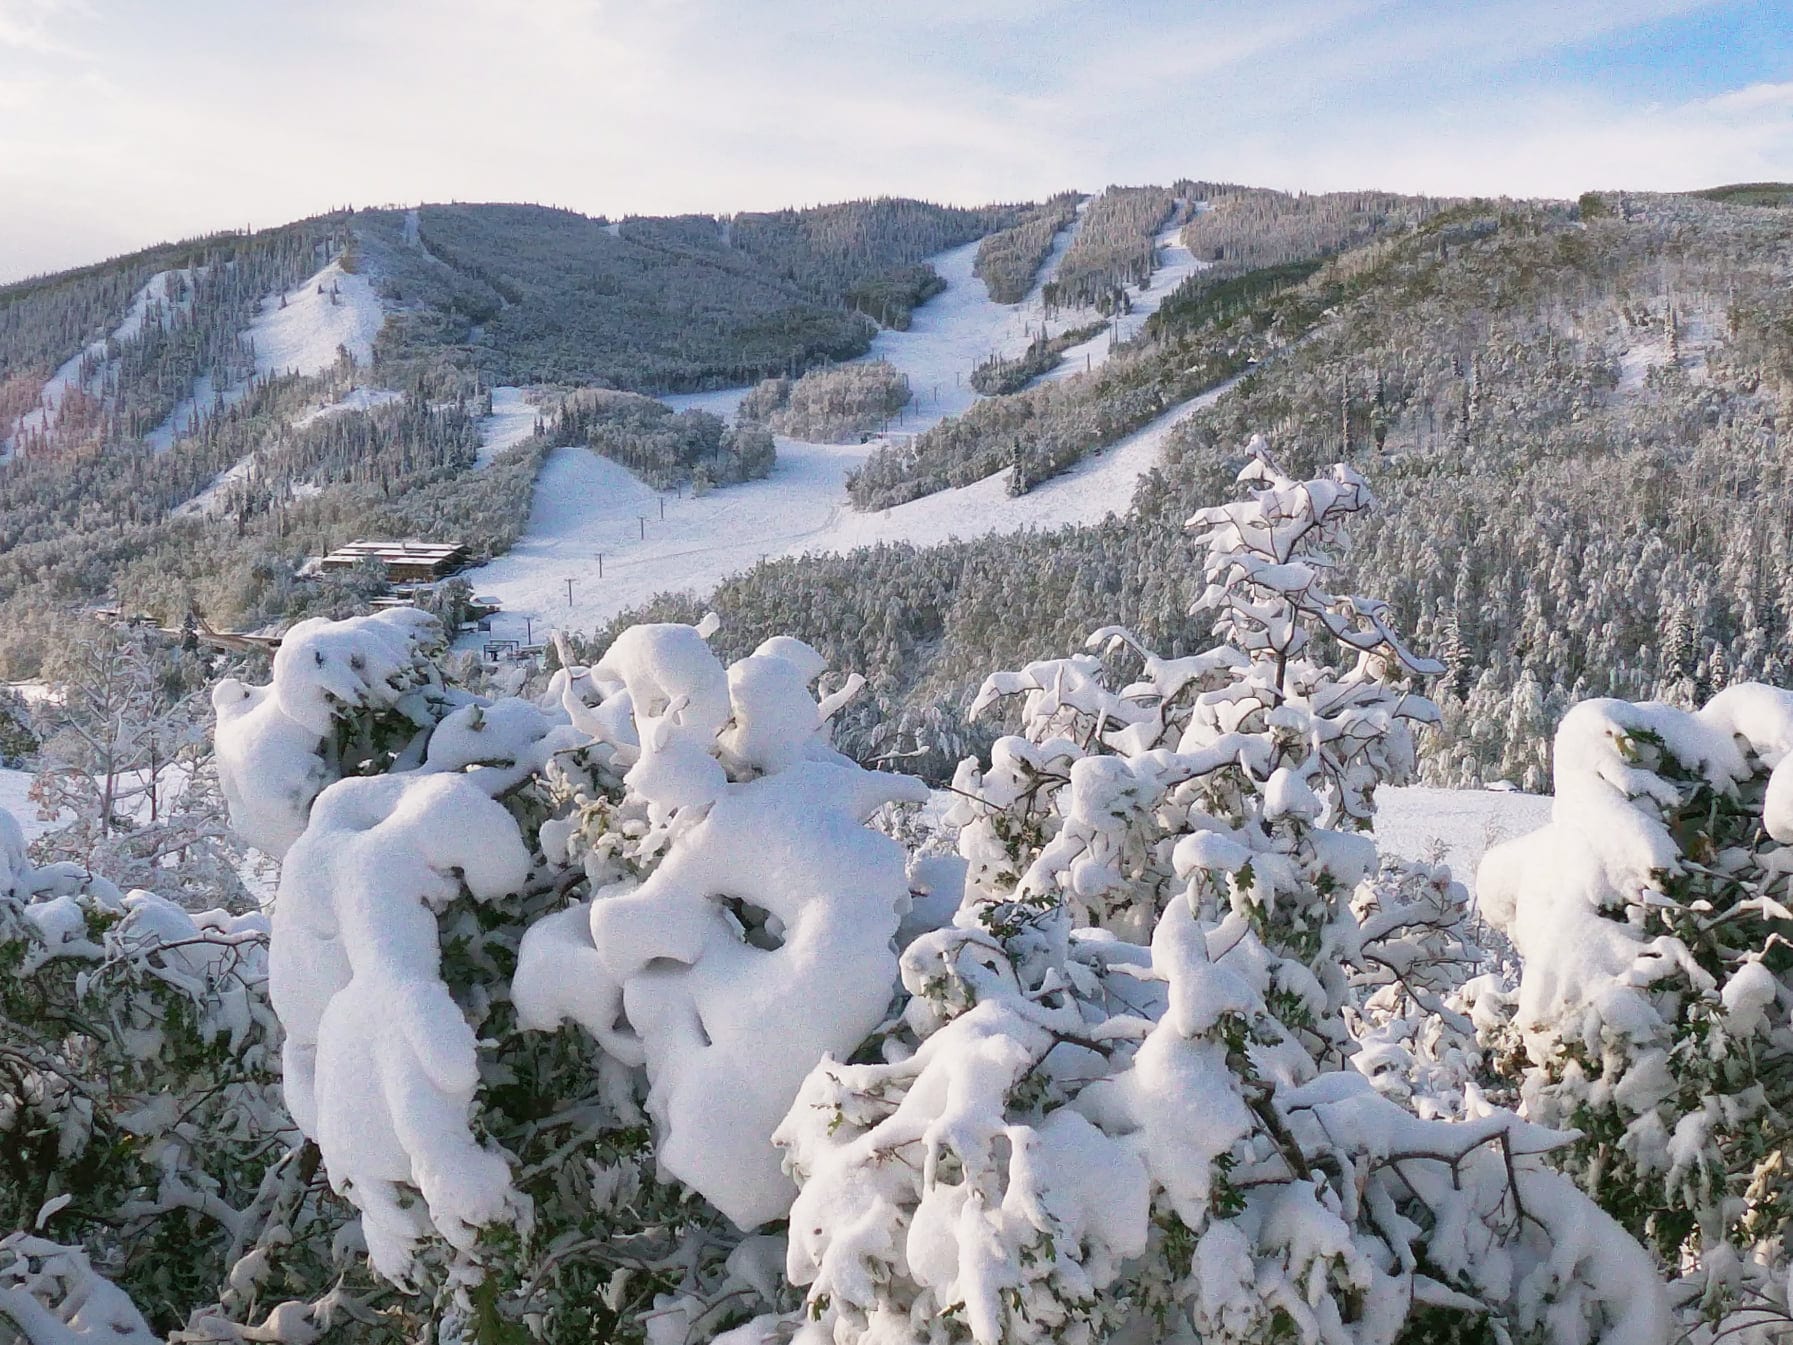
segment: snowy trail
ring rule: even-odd
[[[1158,310],[1165,298],[1194,273],[1209,268],[1213,263],[1197,259],[1181,241],[1182,224],[1178,223],[1161,230],[1154,239],[1159,265],[1152,273],[1148,288],[1129,287],[1130,311],[1119,317],[1095,337],[1066,351],[1060,364],[1043,376],[1040,381],[1057,381],[1099,366],[1105,362],[1116,344],[1130,340],[1141,332],[1150,316]],[[1061,319],[1061,325],[1077,325],[1075,314]],[[1083,310],[1086,319],[1093,315],[1093,310]]]
[[[290,293],[281,307],[282,294],[271,294],[260,301],[259,311],[239,338],[253,345],[257,375],[296,373],[303,376],[318,374],[335,363],[341,350],[346,349],[359,366],[371,363],[373,343],[385,320],[385,309],[367,276],[343,270],[340,258],[329,263]],[[178,404],[164,422],[144,438],[158,452],[167,450],[179,436],[186,434],[197,409],[232,405],[248,392],[247,382],[216,390],[209,375],[200,375],[189,395]]]
[[[491,388],[492,413],[480,421],[481,440],[475,467],[485,467],[502,451],[515,445],[533,434],[540,413],[535,404],[528,400],[524,389],[510,386],[500,386]]]
[[[552,451],[536,484],[526,535],[510,552],[467,574],[476,592],[496,598],[504,609],[493,618],[491,638],[537,637],[544,622],[587,631],[664,591],[707,593],[723,580],[763,560],[807,553],[842,553],[884,542],[927,544],[1094,521],[1129,509],[1136,482],[1159,461],[1163,439],[1179,421],[1224,396],[1231,381],[1168,410],[1147,426],[1020,498],[1007,495],[1005,473],[869,515],[851,509],[843,486],[845,474],[868,454],[872,445],[822,445],[780,438],[777,465],[771,477],[694,497],[662,496],[620,466],[580,446]]]
[[[1028,294],[1019,304],[1005,305],[992,301],[983,282],[974,272],[978,241],[926,258],[946,283],[947,289],[914,310],[908,331],[879,330],[863,360],[887,360],[907,376],[915,398],[893,424],[898,433],[919,433],[947,417],[961,414],[980,398],[968,382],[974,366],[994,353],[1009,357],[1022,353],[1045,319],[1041,294],[1044,283],[1053,277],[1082,220],[1082,207],[1075,222],[1059,233]],[[730,417],[748,389],[744,387],[660,398],[676,409],[699,409]],[[1079,320],[1074,314],[1053,324],[1060,329]]]

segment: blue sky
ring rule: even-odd
[[[1572,195],[1590,187],[1675,188],[1793,176],[1793,0],[890,0],[0,0],[0,280],[216,228],[272,224],[337,205],[446,200],[535,200],[600,213],[749,210],[886,192],[970,202],[1191,175],[1314,190],[1364,186],[1455,194]]]

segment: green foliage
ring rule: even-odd
[[[575,396],[564,402],[551,437],[559,444],[586,443],[592,450],[621,463],[658,490],[669,490],[693,484],[720,485],[765,477],[776,462],[771,436],[754,427],[730,428],[717,416],[694,409],[675,413],[665,404],[637,394],[604,392]]]
[[[1065,351],[1094,337],[1105,328],[1101,322],[1067,328],[1054,335],[1037,335],[1022,354],[1011,359],[993,355],[972,369],[970,380],[973,389],[986,396],[996,396],[1020,391],[1036,378],[1058,366]]]
[[[1045,203],[1024,215],[1018,223],[982,239],[974,262],[974,274],[984,281],[989,297],[996,303],[1013,304],[1023,301],[1057,237],[1074,220],[1081,194],[1075,191],[1057,193]]]
[[[1793,184],[1782,182],[1759,182],[1724,185],[1691,193],[1703,199],[1723,204],[1757,207],[1782,207],[1793,204]]]

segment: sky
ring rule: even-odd
[[[1793,0],[743,0],[0,0],[0,281],[83,263],[168,239],[226,228],[265,227],[340,206],[486,200],[545,202],[595,214],[728,212],[893,193],[961,203],[1038,198],[1058,189],[1195,177],[1316,191],[1362,187],[1445,194],[1574,196],[1589,188],[1680,189],[1738,181],[1793,179]]]

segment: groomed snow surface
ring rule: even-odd
[[[283,374],[314,375],[330,368],[345,348],[359,366],[371,362],[373,343],[385,319],[385,310],[367,277],[343,270],[339,259],[328,264],[286,295],[267,295],[241,339],[253,346],[256,375]],[[162,424],[146,436],[146,442],[161,452],[188,432],[195,413],[232,405],[248,392],[247,382],[216,390],[209,376],[200,376],[189,396],[181,401]]]
[[[488,638],[536,641],[549,625],[587,631],[665,591],[709,592],[724,579],[763,560],[809,553],[841,553],[887,541],[929,545],[999,533],[1095,522],[1128,509],[1138,478],[1158,463],[1163,440],[1176,423],[1225,394],[1229,383],[1184,403],[1071,471],[1015,499],[1007,494],[1005,473],[870,515],[855,511],[846,496],[844,479],[878,444],[818,444],[779,437],[777,466],[769,478],[693,497],[657,493],[619,465],[577,446],[553,450],[538,479],[526,534],[510,552],[467,576],[477,593],[497,598],[503,609],[471,647]],[[1023,351],[1045,320],[1040,293],[1068,246],[1076,224],[1061,233],[1030,295],[1016,306],[993,303],[973,270],[977,244],[955,248],[930,259],[948,288],[915,311],[909,331],[880,331],[866,359],[887,359],[906,374],[917,397],[894,432],[909,435],[966,410],[978,398],[968,385],[971,368],[993,352],[1011,356]],[[1121,327],[1122,337],[1133,334],[1169,290],[1200,266],[1176,240],[1174,228],[1158,236],[1163,266]],[[673,407],[731,415],[745,388],[664,398]],[[533,426],[514,389],[495,389],[488,437],[502,425]],[[1050,326],[1060,329],[1090,318],[1085,312],[1063,315]],[[1091,364],[1108,354],[1105,333]],[[481,461],[498,450],[490,436]]]
[[[1439,853],[1457,879],[1474,891],[1477,869],[1486,850],[1499,843],[1529,834],[1550,823],[1553,798],[1514,791],[1441,789],[1421,786],[1384,787],[1377,790],[1374,832],[1380,851],[1405,858],[1430,861]]]
[[[492,388],[492,413],[481,420],[480,427],[481,442],[476,461],[476,466],[485,467],[499,453],[526,439],[533,433],[540,413],[536,405],[529,400],[524,390],[516,387],[502,386]]]

